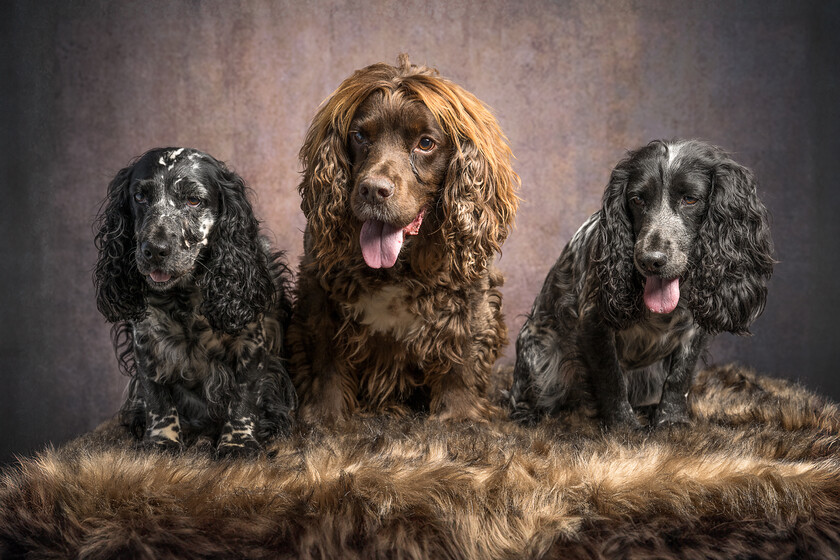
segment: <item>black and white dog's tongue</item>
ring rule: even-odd
[[[163,283],[168,281],[171,279],[171,275],[170,275],[158,270],[153,270],[149,275],[154,282],[159,283]]]
[[[672,312],[676,307],[679,301],[680,294],[679,287],[679,279],[664,280],[661,278],[652,276],[647,278],[644,293],[644,300],[645,304],[649,310],[655,313],[666,314]]]
[[[395,264],[404,240],[403,228],[397,227],[375,220],[367,220],[362,227],[360,237],[360,243],[364,260],[370,268],[390,268]]]

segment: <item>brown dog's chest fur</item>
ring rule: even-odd
[[[485,393],[490,369],[508,338],[501,310],[501,275],[492,267],[472,283],[455,285],[447,282],[445,273],[438,278],[417,278],[406,261],[402,261],[394,269],[387,271],[369,271],[355,265],[322,276],[316,284],[306,281],[308,274],[299,285],[299,303],[316,304],[307,311],[328,309],[333,321],[328,328],[323,322],[324,314],[311,313],[303,323],[309,331],[329,328],[336,333],[326,351],[337,359],[345,400],[350,392],[356,399],[349,409],[400,414],[436,409],[436,398],[430,387],[446,382],[453,369],[470,366],[478,373],[471,387]],[[303,395],[308,394],[308,384],[315,382],[308,374],[308,364],[297,363],[296,376]],[[303,343],[302,333],[293,325],[290,335],[294,361],[296,343]],[[310,348],[307,353],[316,357],[320,350]]]
[[[506,341],[506,330],[499,313],[501,295],[496,286],[501,281],[496,272],[489,272],[471,286],[446,287],[433,283],[427,284],[414,278],[404,277],[387,282],[359,282],[359,278],[347,278],[349,292],[355,295],[346,299],[333,291],[342,321],[339,332],[348,334],[340,337],[345,343],[344,352],[358,374],[360,399],[371,404],[373,409],[402,409],[401,403],[413,395],[417,387],[434,382],[431,378],[450,367],[488,358],[492,364]],[[477,338],[488,341],[491,345],[490,356],[476,356],[476,346],[469,343]]]

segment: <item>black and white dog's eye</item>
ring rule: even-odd
[[[698,198],[686,195],[687,196],[684,196],[682,200],[683,204],[690,206],[696,204],[699,200]]]
[[[196,207],[200,205],[201,202],[199,198],[195,197],[187,197],[186,201],[187,201],[188,206],[192,207]]]
[[[146,203],[147,201],[146,196],[142,193],[138,192],[134,194],[134,199],[137,203],[142,204]]]
[[[630,203],[634,205],[639,207],[644,206],[644,202],[642,198],[638,195],[634,195],[629,198]]]

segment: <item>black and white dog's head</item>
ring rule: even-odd
[[[216,178],[209,175],[218,173],[219,168],[205,155],[193,150],[174,149],[170,150],[154,150],[144,155],[134,164],[128,186],[129,203],[134,224],[137,269],[152,290],[163,291],[175,285],[193,282],[192,276],[200,252],[207,246],[209,237],[218,218],[219,195]]]
[[[246,188],[242,179],[213,157],[197,150],[182,148],[152,149],[118,173],[108,188],[108,194],[97,221],[98,229],[96,240],[99,256],[94,275],[99,310],[111,321],[140,320],[146,315],[147,293],[165,293],[176,288],[200,287],[203,295],[202,312],[215,329],[227,332],[237,332],[263,310],[272,296],[273,286],[264,253],[260,247],[259,226],[246,195]]]
[[[614,327],[621,328],[639,319],[645,308],[654,313],[671,313],[682,299],[692,311],[698,323],[710,332],[728,331],[743,333],[763,309],[766,295],[766,282],[772,271],[772,246],[766,209],[756,195],[756,182],[751,172],[735,162],[721,149],[699,141],[655,141],[629,154],[613,171],[606,191],[599,227],[598,253],[595,260],[598,276],[602,284],[600,301],[605,316]]]

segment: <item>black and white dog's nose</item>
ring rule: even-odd
[[[653,273],[659,273],[667,263],[667,256],[664,252],[657,251],[644,252],[639,259],[639,264],[646,272]]]
[[[163,260],[170,254],[171,250],[169,244],[165,242],[146,240],[141,245],[141,251],[143,256],[147,261],[156,262]]]

